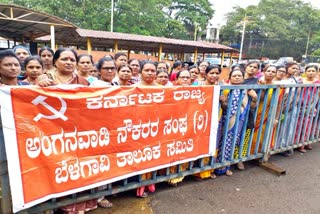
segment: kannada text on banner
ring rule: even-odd
[[[218,98],[214,96],[215,87],[184,87],[150,88],[126,87],[94,88],[86,87],[65,89],[55,88],[22,87],[10,89],[12,109],[16,136],[7,143],[6,129],[4,125],[4,133],[8,160],[18,164],[19,174],[21,181],[20,201],[14,206],[19,208],[22,200],[24,208],[54,196],[61,196],[119,180],[135,175],[165,167],[186,161],[214,154],[216,145],[215,136],[209,136],[216,131],[218,120],[218,115],[212,115],[212,108],[218,108]],[[16,155],[10,156],[10,152],[14,153],[16,147],[18,160],[9,160]],[[9,147],[13,142],[17,143],[15,147]],[[9,176],[13,175],[9,167]],[[4,124],[7,118],[2,117]]]

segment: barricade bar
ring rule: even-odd
[[[100,190],[96,188],[59,198],[55,198],[20,212],[18,213],[36,213],[61,207],[75,203],[97,198],[138,188],[139,187],[166,181],[170,179],[187,176],[206,171],[226,167],[241,162],[245,162],[251,160],[260,160],[262,167],[270,169],[280,175],[284,175],[286,171],[267,162],[269,157],[267,156],[287,151],[314,143],[319,141],[320,129],[319,131],[320,120],[319,101],[320,85],[309,84],[302,85],[297,84],[293,85],[244,85],[238,86],[222,85],[220,88],[220,94],[228,97],[227,107],[225,108],[219,104],[219,126],[217,138],[220,137],[217,144],[218,151],[215,155],[208,158],[201,158],[197,160],[187,162],[184,169],[184,163],[150,172],[152,178],[144,179],[141,174],[108,184],[106,189]],[[9,187],[7,166],[5,152],[0,152],[1,167],[0,171],[2,191],[2,201],[1,212],[4,213],[12,212],[10,205],[10,189],[2,187]],[[255,107],[252,107],[251,102],[246,93],[249,89],[254,89],[257,93],[258,97],[258,101]],[[4,140],[1,128],[0,145],[0,151],[5,151],[4,146]],[[247,127],[253,122],[253,128]],[[252,111],[250,115],[248,111]],[[229,134],[233,132],[237,134]],[[247,101],[246,105],[243,104]],[[9,200],[3,200],[5,198]]]

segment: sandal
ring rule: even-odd
[[[147,192],[143,192],[143,194],[137,197],[143,198],[147,198],[148,197],[148,193]]]
[[[216,177],[217,176],[213,173],[211,173],[210,177],[211,179],[215,179]]]
[[[303,148],[299,148],[298,151],[302,153],[306,153],[306,150]]]
[[[98,202],[98,206],[102,208],[109,208],[113,207],[113,204],[111,202],[104,198],[103,200],[102,198],[102,200]]]
[[[168,185],[172,187],[177,187],[178,184],[176,183],[172,183],[168,182]]]
[[[312,146],[310,144],[308,145],[307,146],[306,144],[305,149],[310,150],[312,150]]]
[[[244,166],[243,162],[239,162],[237,165],[237,168],[240,170],[245,170],[245,166]]]
[[[225,174],[228,176],[232,176],[233,172],[231,170],[227,170]]]

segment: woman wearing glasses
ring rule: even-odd
[[[93,81],[90,85],[93,86],[110,86],[119,85],[119,82],[117,82],[113,81],[114,78],[116,74],[116,65],[112,58],[108,57],[104,57],[99,60],[96,67],[100,73],[100,80]]]
[[[209,62],[205,61],[201,61],[199,64],[199,72],[198,79],[200,86],[202,83],[200,82],[204,82],[206,78],[206,68],[209,66]]]
[[[276,69],[276,76],[275,76],[273,81],[276,83],[279,83],[286,75],[286,67],[283,65],[279,65],[281,66],[277,66]]]
[[[191,84],[191,75],[189,71],[187,70],[182,70],[178,72],[177,71],[176,78],[177,78],[175,82],[175,85],[186,86],[190,86]]]
[[[191,75],[189,71],[187,70],[181,70],[176,73],[176,78],[175,85],[178,86],[190,86],[191,84]],[[180,176],[182,177],[178,177],[171,179],[170,179],[167,181],[169,186],[177,187],[178,183],[183,181],[184,177],[185,176]],[[188,161],[187,163],[183,163],[179,165],[180,169],[180,171],[185,171],[189,165]],[[177,171],[177,166],[172,166],[169,171],[171,172],[169,173],[176,173]]]
[[[219,80],[221,72],[221,68],[215,65],[210,65],[206,68],[205,73],[205,79],[202,83],[201,81],[201,85],[220,85],[222,84]],[[207,178],[216,178],[216,175],[214,174],[214,170],[205,170],[207,171],[203,171],[194,175],[195,176],[197,180],[199,180]],[[208,157],[204,158],[203,159],[203,163],[204,165],[208,165],[210,161],[210,158]]]

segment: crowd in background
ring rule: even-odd
[[[165,61],[155,62],[148,60],[128,59],[127,53],[119,52],[114,55],[107,55],[95,62],[90,54],[78,55],[74,49],[66,48],[60,48],[54,52],[50,47],[42,47],[37,55],[32,56],[28,48],[22,45],[18,45],[12,49],[0,51],[0,86],[29,85],[37,85],[43,87],[65,84],[79,84],[87,86],[151,86],[155,87],[176,86],[228,85],[248,85],[295,84],[307,84],[320,83],[317,65],[306,66],[303,77],[300,75],[301,67],[295,62],[291,62],[284,65],[277,66],[265,64],[255,61],[249,61],[245,66],[236,64],[231,67],[227,79],[223,80],[220,77],[222,70],[220,66],[210,64],[204,61],[191,65],[176,60],[172,66]],[[218,144],[218,150],[217,161],[231,161],[232,157],[232,138],[237,137],[236,144],[239,143],[246,116],[252,109],[256,108],[261,112],[262,108],[255,90],[238,90],[221,93],[220,102],[222,110],[219,123],[217,142],[226,142]],[[61,208],[66,213],[84,213],[100,206],[105,208],[112,207],[112,203],[102,196],[101,198],[71,205]],[[232,173],[230,166],[214,170],[209,170],[193,175],[196,180],[208,178],[215,178],[217,174],[225,174],[230,177]],[[136,189],[137,197],[147,197],[149,192],[155,192],[155,184]],[[168,185],[175,186],[182,181],[183,177],[168,180]],[[297,149],[304,153],[308,149],[312,149],[310,145]],[[235,118],[239,107],[240,109],[240,118],[237,124]],[[151,177],[152,173],[143,174],[141,179],[147,179]],[[239,170],[244,170],[245,166],[241,162],[237,164]],[[180,164],[181,170],[185,170],[189,165]],[[280,119],[280,113],[276,118],[275,125]],[[248,131],[253,130],[254,126],[250,127],[248,122]],[[171,167],[170,171],[175,172],[177,167]],[[205,158],[204,162],[208,163],[211,158]],[[287,130],[283,130],[290,133],[296,130]],[[267,93],[261,96],[270,96]],[[277,140],[282,141],[281,136]],[[230,109],[229,115],[226,110]],[[99,187],[100,190],[106,187]],[[290,155],[290,152],[285,154]]]

